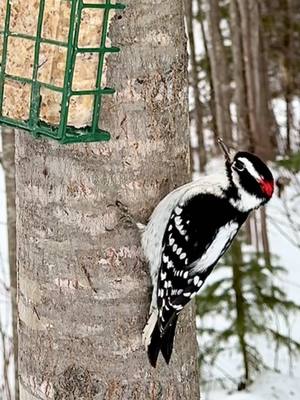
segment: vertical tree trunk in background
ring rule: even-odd
[[[292,154],[291,153],[291,136],[292,116],[292,111],[291,96],[289,88],[287,83],[285,95],[286,109],[286,145],[285,150],[288,155]]]
[[[275,159],[277,147],[277,138],[279,133],[272,106],[271,101],[267,63],[267,49],[266,51],[267,44],[264,36],[264,32],[261,13],[261,3],[257,0],[255,2],[255,8],[254,19],[256,14],[256,20],[258,24],[257,30],[258,34],[256,38],[257,40],[254,45],[255,49],[254,54],[255,54],[254,59],[256,63],[257,78],[256,97],[256,112],[260,125],[260,130],[263,134],[263,138],[267,138],[266,143],[267,151],[264,157],[266,159]]]
[[[265,159],[273,159],[275,155],[275,147],[276,123],[271,109],[269,96],[267,71],[265,65],[265,56],[261,26],[259,6],[257,0],[250,0],[248,1],[238,0],[241,22],[244,64],[246,80],[247,100],[249,116],[253,147],[253,151]]]
[[[258,226],[258,220],[257,215],[258,217],[258,211],[255,211],[252,215],[251,217],[253,221],[253,232],[255,239],[255,246],[257,257],[259,257],[259,254],[262,250],[260,244],[261,243],[260,238]]]
[[[283,83],[283,87],[286,104],[286,145],[285,149],[288,155],[291,153],[291,129],[293,122],[293,118],[292,105],[291,103],[292,99],[293,77],[293,73],[291,69],[291,50],[292,44],[291,19],[290,0],[281,0],[280,5],[284,11],[284,22],[285,30],[283,39],[284,53],[283,64],[282,69]]]
[[[218,150],[219,148],[217,140],[219,136],[217,126],[216,109],[215,94],[214,90],[211,70],[211,66],[208,49],[206,33],[204,27],[203,19],[204,17],[204,13],[202,9],[202,1],[198,0],[198,4],[199,20],[204,49],[207,66],[206,70],[207,78],[209,83],[210,91],[209,105],[211,116],[211,129],[213,133],[215,146]]]
[[[17,325],[18,321],[17,308],[17,280],[16,257],[16,212],[15,197],[16,193],[15,182],[15,135],[14,130],[8,128],[2,127],[3,166],[5,174],[5,179],[7,211],[8,246],[9,261],[10,281],[11,294],[12,314],[13,350],[14,350],[15,392],[15,400],[19,400],[18,371],[18,340]]]
[[[202,105],[200,101],[200,94],[198,86],[198,73],[196,56],[195,49],[195,45],[193,27],[193,21],[192,0],[185,0],[185,12],[187,24],[187,28],[189,43],[190,53],[191,75],[191,84],[193,92],[194,104],[193,116],[194,116],[196,132],[198,140],[199,159],[200,167],[200,172],[204,172],[206,163],[207,162],[205,146],[204,142],[202,116]]]
[[[175,343],[175,352],[169,366],[160,361],[156,370],[151,368],[141,342],[141,333],[148,316],[150,279],[140,246],[140,236],[134,224],[128,222],[126,207],[135,221],[146,222],[157,202],[168,192],[189,179],[189,152],[187,83],[187,60],[182,1],[165,0],[163,5],[154,0],[139,2],[128,0],[125,12],[114,17],[111,23],[109,36],[113,44],[122,46],[120,55],[111,55],[108,60],[108,83],[117,88],[116,97],[105,99],[102,126],[113,134],[110,142],[61,146],[51,141],[35,140],[28,134],[19,132],[16,139],[17,216],[19,286],[19,352],[20,400],[31,399],[146,400],[150,399],[173,400],[199,400],[195,325],[193,308],[189,307],[182,317]]]
[[[218,0],[212,0],[208,2],[208,11],[207,16],[209,36],[210,41],[209,44],[209,53],[212,71],[212,76],[215,95],[218,132],[228,144],[232,144],[232,130],[230,112],[230,83],[229,79],[226,59],[226,55],[220,28],[220,13]]]
[[[243,256],[241,247],[241,243],[236,239],[232,245],[231,252],[232,258],[233,288],[235,295],[236,317],[236,329],[239,341],[240,350],[243,358],[244,378],[246,382],[250,380],[249,369],[249,364],[247,348],[245,337],[246,336],[245,315],[245,301],[243,295],[243,286],[242,277],[240,269],[243,264]]]
[[[255,113],[255,92],[254,69],[252,51],[251,31],[252,27],[252,22],[249,13],[249,3],[242,0],[238,0],[238,2],[241,20],[242,36],[243,50],[244,60],[243,58],[246,80],[246,88],[248,108],[249,117],[251,132],[252,140],[250,141],[251,147],[251,151],[255,152],[256,150],[260,133],[258,130],[258,124],[257,117]]]
[[[247,220],[246,220],[244,229],[245,233],[245,240],[246,244],[251,245],[252,243],[252,238],[251,223],[251,219],[249,216]]]
[[[246,91],[245,72],[243,57],[242,37],[240,16],[237,4],[237,0],[230,0],[230,16],[231,30],[233,63],[233,76],[235,83],[236,90],[235,91],[235,101],[237,117],[238,146],[250,151],[254,151],[254,144],[250,130],[250,126]]]
[[[269,241],[267,227],[267,218],[266,211],[264,207],[260,207],[260,217],[261,237],[262,241],[264,258],[266,267],[271,267],[271,257]]]

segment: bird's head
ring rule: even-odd
[[[237,152],[232,158],[229,151],[229,150],[222,140],[219,143],[225,155],[227,173],[232,184],[236,190],[237,197],[234,201],[236,207],[245,211],[249,211],[258,207],[266,203],[271,199],[274,189],[274,180],[271,171],[267,166],[260,158],[253,154],[248,152]]]

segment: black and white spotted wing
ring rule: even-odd
[[[163,248],[158,280],[157,297],[157,302],[159,313],[159,325],[162,333],[172,320],[199,290],[217,262],[227,249],[232,241],[238,230],[247,217],[248,213],[238,213],[225,199],[209,194],[201,194],[184,203],[179,203],[174,209],[167,225],[163,239]]]

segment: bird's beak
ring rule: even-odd
[[[224,154],[226,161],[230,162],[231,163],[230,151],[228,147],[224,142],[222,138],[218,138],[217,140],[219,145],[221,149]]]

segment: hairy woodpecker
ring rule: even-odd
[[[145,255],[149,263],[153,289],[152,300],[150,308],[150,316],[143,332],[143,342],[146,348],[151,365],[155,367],[160,350],[167,364],[170,361],[178,315],[187,303],[197,294],[218,261],[228,248],[242,225],[251,211],[258,208],[268,202],[272,196],[274,188],[273,176],[265,163],[255,155],[247,152],[237,152],[233,158],[224,142],[220,138],[219,143],[225,155],[225,168],[223,173],[203,177],[193,182],[184,185],[171,192],[158,204],[142,234],[142,244]]]

